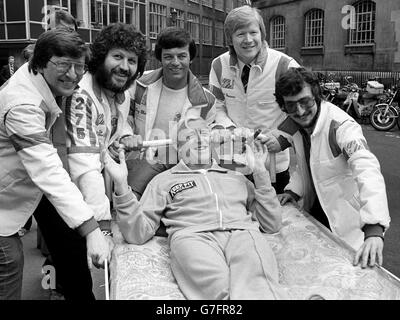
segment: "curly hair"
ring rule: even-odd
[[[91,58],[88,64],[88,69],[91,74],[95,74],[104,62],[109,50],[116,48],[120,48],[125,50],[134,52],[138,58],[138,67],[133,79],[135,79],[143,74],[147,58],[146,40],[143,34],[132,25],[123,23],[113,23],[103,28],[90,47],[91,51]]]
[[[188,44],[189,48],[190,62],[194,59],[196,55],[196,45],[189,32],[184,29],[176,27],[168,27],[161,31],[157,38],[154,52],[157,59],[161,61],[162,48],[163,49],[181,48],[187,46]]]
[[[282,110],[286,112],[283,96],[292,96],[296,95],[301,92],[305,84],[310,85],[312,93],[318,106],[321,104],[322,96],[318,78],[316,74],[310,70],[303,67],[293,68],[293,67],[281,75],[276,83],[275,88],[275,94],[276,100]]]
[[[85,62],[88,57],[88,48],[78,33],[69,31],[63,28],[55,29],[42,33],[35,44],[33,54],[29,63],[29,71],[34,72],[32,73],[37,75],[38,69],[45,68],[49,60],[54,56],[62,57],[67,56],[73,58],[79,58],[85,55]]]

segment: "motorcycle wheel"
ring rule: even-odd
[[[385,115],[384,112],[386,106],[382,105],[380,106],[375,108],[370,115],[370,122],[371,124],[376,130],[381,131],[388,131],[392,129],[396,124],[396,117],[397,113],[394,107],[390,106],[389,106],[388,110]]]

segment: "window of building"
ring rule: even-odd
[[[165,28],[167,24],[166,21],[167,16],[166,11],[167,13],[167,8],[166,6],[153,3],[150,3],[149,6],[149,37],[152,38],[156,38],[160,31]]]
[[[270,22],[270,44],[271,48],[280,49],[284,49],[285,47],[285,18],[282,16],[277,16],[273,18],[272,18]]]
[[[137,17],[137,12],[133,1],[125,1],[124,13],[125,23],[130,24],[136,25]]]
[[[59,8],[60,9],[64,9],[62,10],[68,11],[68,1],[54,0],[47,0],[47,6],[54,6]]]
[[[353,45],[356,44],[370,44],[374,43],[375,31],[375,20],[376,6],[375,2],[371,1],[360,1],[354,4],[355,12],[355,29],[349,29],[349,44]]]
[[[132,24],[136,27],[138,28],[139,26],[139,9],[138,11],[139,3],[136,1],[125,1],[125,5],[124,10],[125,10],[124,17],[125,21],[124,22],[128,24]]]
[[[224,1],[222,0],[215,0],[214,5],[215,5],[215,9],[218,10],[223,11],[224,9]]]
[[[202,0],[203,5],[208,7],[212,7],[212,2],[214,1],[210,0]]]
[[[233,1],[226,1],[225,4],[226,7],[225,8],[226,13],[229,13],[233,8]]]
[[[184,21],[184,11],[179,9],[171,8],[171,10],[174,9],[176,13],[176,21],[174,22],[175,26],[179,27],[184,29],[185,28]]]
[[[215,46],[223,46],[223,39],[224,35],[223,26],[224,23],[221,21],[215,21]]]
[[[310,47],[318,47],[323,46],[324,42],[324,11],[320,9],[312,9],[306,13],[305,18],[305,42],[304,46],[309,48]]]
[[[202,20],[202,32],[203,44],[213,45],[212,44],[212,29],[213,31],[212,23],[212,19],[205,17],[203,17]]]
[[[196,43],[199,43],[199,22],[200,20],[199,15],[188,13],[187,16],[188,31],[189,31],[192,37]]]
[[[103,23],[103,10],[102,1],[92,0],[91,1],[90,11],[91,23],[94,28],[101,28]]]
[[[2,22],[0,23],[5,22],[4,7],[4,0],[0,0],[0,22]]]
[[[100,22],[101,20],[104,26],[108,25],[107,24],[108,10],[108,8],[107,3],[103,3],[102,8],[103,6],[102,13],[103,13],[102,18],[100,16]]]
[[[109,5],[109,23],[115,23],[119,21],[119,11],[118,0],[114,0],[115,1],[111,2],[112,0],[110,0]]]

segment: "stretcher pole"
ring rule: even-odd
[[[271,182],[272,183],[276,183],[276,154],[274,153],[269,153],[270,159],[269,171]]]
[[[108,261],[106,258],[104,261],[104,266],[105,282],[105,298],[106,300],[110,300],[109,297],[109,284],[108,267]]]

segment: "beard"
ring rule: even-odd
[[[129,88],[133,83],[136,77],[135,76],[136,74],[132,75],[131,71],[122,70],[118,67],[114,68],[109,71],[104,68],[104,65],[101,65],[95,74],[95,78],[98,84],[102,87],[111,91],[115,93],[119,93],[123,92]],[[123,86],[117,84],[112,81],[112,75],[115,74],[127,76],[127,80]]]

